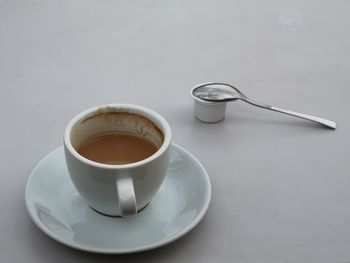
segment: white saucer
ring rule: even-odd
[[[27,182],[25,193],[25,200],[28,211],[32,219],[39,228],[50,237],[68,246],[85,251],[116,254],[138,252],[156,248],[174,241],[187,233],[198,224],[207,210],[211,196],[211,186],[207,173],[198,160],[180,146],[172,144],[171,157],[167,175],[160,189],[149,205],[135,217],[129,218],[114,218],[101,215],[92,210],[78,194],[70,180],[65,161],[63,147],[58,148],[43,158],[33,170]]]

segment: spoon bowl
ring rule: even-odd
[[[197,97],[198,98],[208,101],[215,102],[222,101],[220,102],[229,101],[240,99],[245,96],[238,89],[233,86],[227,84],[219,83],[207,83],[209,84],[204,84],[200,86],[197,86],[193,91],[193,95]]]

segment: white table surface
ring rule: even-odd
[[[350,204],[349,134],[350,2],[345,0],[325,1],[257,1],[232,0],[222,1],[164,1],[0,0],[0,110],[1,114],[0,153],[0,205],[2,212],[0,218],[0,261],[33,263],[48,262],[290,262],[350,262]],[[24,187],[30,171],[43,156],[62,144],[63,129],[72,116],[91,106],[119,102],[139,104],[156,110],[168,120],[172,128],[175,142],[193,153],[206,167],[212,183],[212,202],[204,219],[191,233],[174,243],[153,251],[133,255],[117,256],[98,255],[77,251],[53,241],[39,230],[30,220],[24,204]],[[189,92],[192,86],[205,81],[220,81],[235,84],[253,98],[278,106],[331,119],[338,123],[338,129],[334,131],[294,118],[252,107],[242,102],[231,103],[228,107],[225,121],[215,124],[203,124],[193,118],[193,107]]]

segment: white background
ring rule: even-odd
[[[1,178],[0,189],[0,248],[1,262],[117,262],[121,261],[136,262],[350,262],[350,211],[349,134],[350,2],[345,0],[325,1],[260,1],[256,0],[194,1],[40,0],[0,0],[0,174]],[[137,104],[151,108],[160,113],[168,120],[172,128],[175,142],[193,153],[205,166],[212,182],[213,198],[207,214],[201,223],[188,235],[172,244],[153,251],[128,256],[103,256],[77,251],[57,243],[45,235],[31,221],[24,206],[24,187],[30,171],[41,158],[61,144],[64,127],[75,114],[91,106],[119,102]],[[225,121],[217,124],[202,124],[193,118],[193,107],[189,92],[193,85],[208,81],[228,82],[236,85],[253,98],[279,107],[317,115],[336,121],[340,127],[334,132],[309,122],[256,108],[242,102],[229,104]]]

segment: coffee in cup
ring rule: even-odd
[[[140,161],[147,158],[155,153],[158,149],[150,140],[146,139],[141,136],[130,133],[112,132],[107,132],[109,133],[104,133],[93,136],[84,141],[81,146],[77,150],[79,154],[86,158],[96,162],[107,164],[126,164]]]

